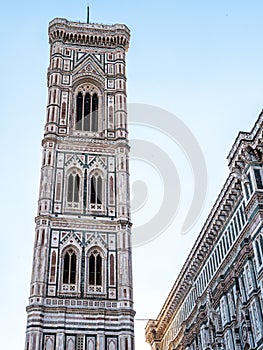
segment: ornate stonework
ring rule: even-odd
[[[47,117],[42,144],[43,148],[43,156],[40,185],[32,275],[29,303],[27,309],[28,317],[25,350],[134,350],[134,321],[131,252],[131,236],[129,182],[129,151],[127,127],[125,56],[129,46],[130,30],[124,25],[103,25],[72,22],[58,18],[49,23],[50,61],[47,77],[48,92]]]
[[[262,152],[263,114],[261,113],[255,125],[250,133],[240,132],[228,156],[230,173],[201,232],[198,237],[169,295],[156,320],[149,321],[146,328],[146,339],[153,350],[195,350],[220,349],[224,350],[263,349],[263,283],[263,185]]]

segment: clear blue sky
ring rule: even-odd
[[[263,49],[262,40],[263,26],[262,21],[263,1],[226,0],[204,1],[167,1],[92,1],[91,5],[91,21],[102,23],[126,23],[132,31],[131,45],[128,56],[128,98],[130,102],[141,102],[159,106],[174,113],[186,123],[198,140],[206,158],[209,179],[207,201],[201,219],[187,236],[181,237],[179,228],[184,212],[180,211],[175,221],[164,234],[150,244],[134,250],[135,307],[138,319],[156,317],[224,181],[227,175],[227,166],[225,158],[239,130],[250,130],[263,106],[263,72],[262,65]],[[28,299],[34,234],[34,219],[38,194],[41,152],[41,142],[45,117],[46,93],[46,75],[49,53],[47,30],[48,22],[55,17],[63,17],[73,20],[86,21],[86,1],[18,1],[3,2],[1,6],[1,86],[1,157],[2,165],[1,178],[2,248],[0,257],[1,269],[1,346],[6,350],[23,349],[26,318],[25,308]],[[144,321],[136,321],[137,350],[150,349],[143,342]],[[174,161],[183,162],[179,149],[165,141],[166,152],[173,154]],[[187,206],[191,176],[181,177],[182,187],[187,195],[182,207]],[[145,211],[152,212],[149,204]]]

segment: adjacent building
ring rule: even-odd
[[[240,132],[233,145],[228,157],[229,175],[183,267],[156,320],[149,320],[146,329],[146,340],[151,346],[152,350],[234,350],[263,349],[263,299],[263,173],[262,169],[263,159],[263,113],[261,113],[251,132]]]
[[[129,194],[129,146],[127,136],[126,85],[126,53],[129,46],[130,30],[123,24],[107,25],[73,22],[57,17],[49,25],[50,61],[47,77],[48,95],[46,121],[42,143],[43,155],[36,226],[32,276],[29,300],[25,350],[134,350],[134,322],[131,247],[130,201]]]

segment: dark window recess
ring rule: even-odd
[[[101,286],[102,284],[102,259],[100,255],[97,255],[96,260],[96,285],[97,285]]]
[[[76,130],[82,130],[82,118],[83,102],[83,98],[82,93],[78,93],[77,97],[77,101],[76,116]]]
[[[96,178],[93,176],[91,179],[91,189],[90,198],[90,202],[94,204],[95,202],[96,204]]]
[[[102,180],[101,176],[93,176],[91,177],[90,194],[90,203],[95,204],[102,204]]]
[[[73,176],[74,175],[70,174],[68,180],[68,193],[67,200],[68,202],[72,202],[73,200]]]
[[[75,177],[74,195],[74,201],[75,203],[79,202],[79,196],[80,182],[80,178],[78,174]]]
[[[259,189],[263,189],[263,185],[261,175],[260,169],[254,169],[254,173],[257,187]]]
[[[94,285],[101,286],[102,284],[102,257],[98,254],[92,253],[89,258],[89,283],[90,285]]]
[[[89,259],[89,284],[91,285],[95,285],[95,256],[92,254]]]
[[[63,283],[68,284],[75,284],[76,282],[76,255],[71,248],[70,250],[66,252],[64,256],[63,275]]]
[[[260,249],[258,241],[255,242],[257,255],[258,259],[259,265],[262,265],[262,259],[260,251]]]
[[[76,130],[87,131],[91,131],[95,132],[98,131],[98,111],[99,101],[98,96],[96,93],[92,95],[89,93],[85,93],[84,95],[80,92],[79,92],[76,99],[76,113],[75,126]]]
[[[67,201],[69,202],[73,202],[78,203],[79,201],[80,183],[80,177],[78,174],[74,175],[70,174],[68,178],[68,186]]]

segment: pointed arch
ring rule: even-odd
[[[78,203],[79,202],[80,194],[80,177],[78,173],[70,173],[68,177],[68,186],[67,201],[70,202]]]
[[[88,264],[89,268],[89,284],[95,286],[102,286],[102,256],[101,252],[97,249],[95,249],[90,253],[89,258]]]
[[[89,208],[92,210],[100,210],[100,211],[104,210],[105,196],[105,181],[104,176],[101,170],[97,169],[93,171],[92,171],[89,176],[89,197],[88,195]]]
[[[76,110],[75,115],[75,129],[80,131],[84,131],[97,132],[99,129],[99,106],[100,102],[98,90],[96,87],[89,85],[81,87],[81,91],[78,91],[76,95],[75,110]]]
[[[116,350],[116,342],[114,340],[110,340],[109,345],[109,350]]]
[[[70,246],[70,247],[64,250],[62,257],[62,283],[64,284],[71,285],[75,285],[77,282],[77,261],[78,255],[77,251]]]
[[[105,280],[106,274],[105,276],[106,266],[106,256],[104,251],[99,247],[98,246],[94,246],[88,251],[87,256],[87,292],[90,293],[100,293],[104,291],[105,289]]]
[[[69,338],[67,344],[67,350],[75,350],[75,343],[73,339],[74,338]]]
[[[88,342],[88,350],[94,350],[95,348],[94,344],[94,340],[93,339],[89,339]]]
[[[83,185],[84,177],[81,169],[75,166],[73,167],[68,169],[65,176],[65,180],[66,184],[65,189],[65,200],[66,208],[72,210],[79,210],[82,208],[83,190]]]
[[[54,348],[53,340],[50,336],[46,341],[45,348],[45,350],[53,350]]]

